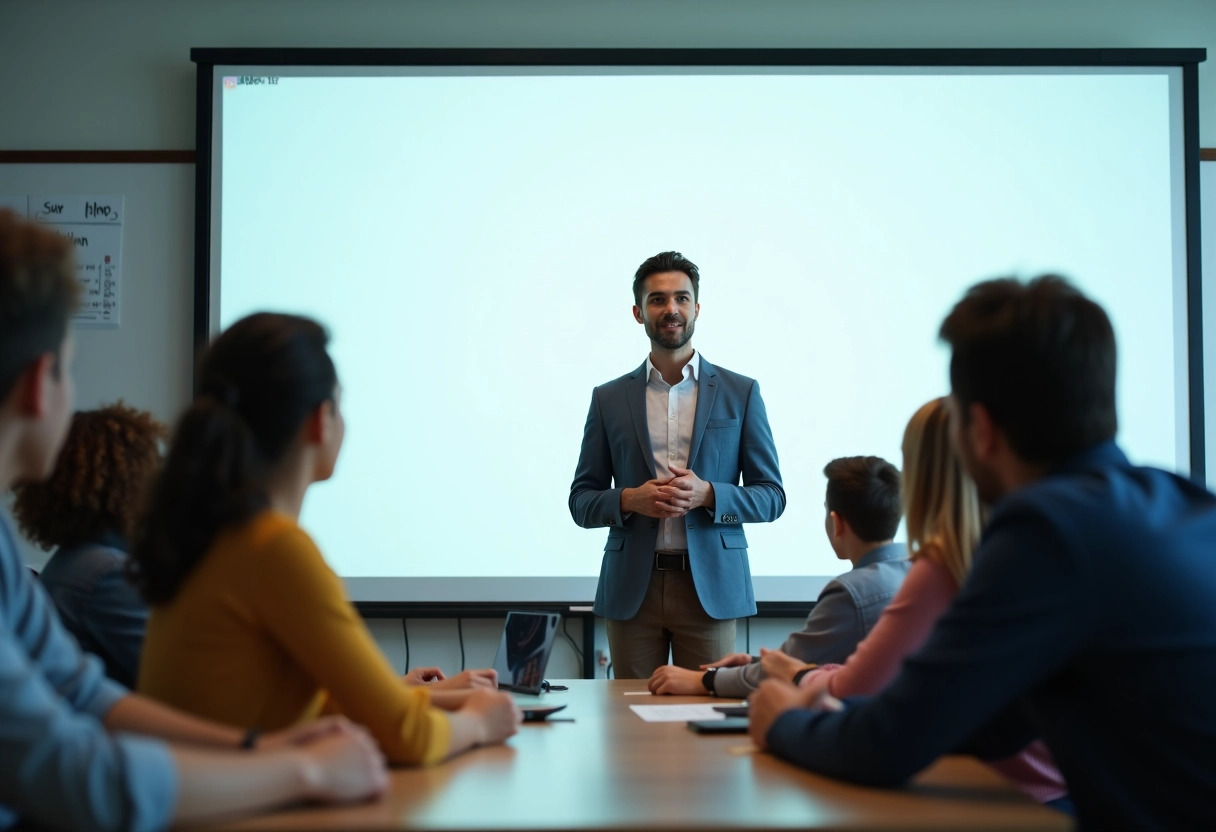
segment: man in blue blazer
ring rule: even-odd
[[[639,368],[594,390],[569,501],[572,518],[583,528],[609,528],[594,610],[606,619],[609,644],[616,678],[647,678],[670,657],[680,667],[696,668],[734,650],[736,617],[756,614],[743,523],[777,520],[786,506],[777,455],[757,382],[707,362],[690,345],[699,311],[699,270],[678,252],[664,252],[646,260],[635,273],[633,315],[651,340],[651,353]]]

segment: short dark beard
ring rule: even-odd
[[[658,328],[671,318],[666,317],[653,323],[648,322],[644,325],[646,333],[653,343],[667,350],[678,350],[687,344],[693,336],[695,328],[695,320],[684,321],[684,328],[682,333],[665,334]]]

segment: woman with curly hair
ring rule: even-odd
[[[108,676],[128,687],[134,686],[149,611],[135,588],[125,577],[129,546],[144,496],[161,462],[160,444],[168,432],[151,414],[119,403],[74,414],[66,440],[49,480],[18,486],[13,513],[23,533],[35,544],[55,551],[41,574],[42,582],[54,602],[64,624],[85,650],[102,658]]]

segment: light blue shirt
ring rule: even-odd
[[[672,478],[670,466],[688,467],[698,394],[697,383],[700,366],[700,355],[696,351],[682,369],[682,380],[675,385],[669,385],[647,357],[646,409],[648,426],[657,480]],[[655,549],[688,551],[685,518],[665,518],[660,520]]]
[[[100,661],[83,653],[61,624],[45,593],[21,561],[7,525],[0,519],[0,773],[0,828],[11,826],[19,817],[51,827],[81,830],[153,830],[169,825],[177,797],[177,769],[166,745],[161,741],[129,735],[110,735],[101,720],[128,690],[104,677]]]
[[[886,607],[897,593],[910,567],[907,545],[901,542],[876,547],[859,559],[850,571],[840,575],[825,586],[808,617],[802,630],[791,634],[781,648],[782,652],[808,663],[821,664],[843,664],[875,625]],[[744,698],[754,692],[766,675],[760,662],[755,661],[747,665],[723,668],[717,672],[713,683],[718,696]]]

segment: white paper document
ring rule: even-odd
[[[692,720],[717,720],[726,717],[723,713],[713,710],[714,704],[677,704],[673,705],[631,705],[630,709],[646,722],[684,722]]]

